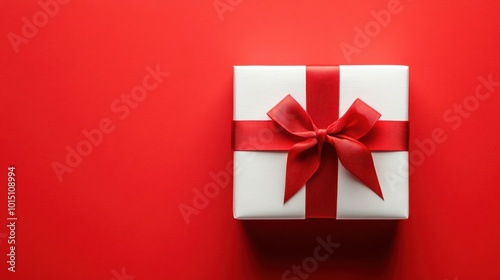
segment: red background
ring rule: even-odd
[[[341,244],[307,279],[499,279],[500,233],[499,188],[498,111],[500,107],[500,85],[455,129],[442,118],[445,112],[473,95],[480,75],[500,82],[500,1],[400,1],[400,11],[356,53],[346,57],[339,46],[343,42],[354,45],[355,27],[363,28],[374,18],[371,13],[386,9],[389,1],[228,1],[234,6],[219,17],[212,0],[198,1],[72,1],[59,7],[59,11],[15,52],[8,36],[10,32],[22,36],[23,16],[33,23],[33,15],[42,9],[37,0],[0,2],[0,95],[0,153],[2,187],[0,191],[0,279],[112,279],[143,279],[281,279],[284,272],[313,254],[319,236]],[[232,66],[247,64],[297,64],[320,65],[355,64],[401,64],[410,66],[410,93],[411,153],[419,149],[415,141],[431,137],[433,129],[442,128],[447,136],[410,176],[410,219],[402,221],[335,221],[331,220],[244,222],[232,219],[232,192],[230,184],[186,223],[178,208],[181,203],[193,206],[194,191],[213,181],[209,174],[223,171],[232,158],[230,125],[232,117]],[[84,138],[81,130],[98,128],[102,118],[110,118],[116,127],[71,173],[65,173],[60,183],[51,165],[55,160],[64,164],[67,144],[74,149]],[[147,66],[157,66],[169,74],[123,121],[110,108],[112,102],[142,82]],[[7,272],[7,168],[15,164],[17,182],[16,273]]]

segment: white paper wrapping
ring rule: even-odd
[[[234,151],[234,217],[238,219],[305,219],[305,186],[285,204],[283,203],[287,152]],[[384,201],[356,179],[339,163],[337,214],[337,219],[408,219],[408,152],[372,152],[376,170],[384,196]],[[234,66],[234,120],[270,120],[266,113],[289,93],[306,109],[306,66]],[[340,66],[340,88],[339,113],[341,117],[357,97],[361,99],[382,114],[380,120],[408,120],[408,66],[371,65],[369,66]],[[399,177],[396,185],[391,179],[394,174]]]

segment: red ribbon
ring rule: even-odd
[[[352,174],[383,199],[383,195],[380,187],[370,151],[395,151],[408,149],[408,121],[378,121],[380,114],[358,98],[340,119],[338,116],[339,104],[339,67],[306,67],[307,112],[289,94],[267,113],[273,121],[234,121],[233,149],[239,150],[288,151],[286,174],[284,203],[306,184],[306,217],[336,217],[338,161]],[[264,130],[273,134],[272,141],[250,145],[248,140],[253,138]]]

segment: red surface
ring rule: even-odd
[[[37,0],[0,2],[0,91],[2,98],[0,105],[0,160],[2,184],[0,191],[0,279],[280,279],[293,265],[312,264],[319,238],[340,244],[325,261],[320,261],[307,279],[499,279],[500,237],[498,121],[500,85],[482,87],[478,77],[500,81],[500,1],[401,1],[400,5],[385,1],[216,1],[220,17],[211,1],[69,1],[44,18]],[[354,64],[404,64],[410,66],[410,149],[412,156],[410,219],[403,221],[343,221],[243,222],[232,219],[232,192],[226,169],[231,168],[232,66],[249,64],[296,64],[319,65]],[[7,272],[7,166],[16,166],[16,273]],[[82,132],[102,127],[107,131],[88,154],[60,183],[52,166],[54,161],[64,164],[68,145],[73,149],[86,138]],[[170,74],[145,95],[140,103],[123,100],[148,74],[145,68],[158,66]],[[26,37],[15,52],[9,38],[10,31],[21,37],[23,26],[37,14],[38,31],[25,29]],[[206,187],[212,191],[209,201],[191,201]],[[179,208],[198,207],[187,224]],[[370,37],[355,34],[368,25]],[[375,14],[382,19],[383,27],[372,22]]]

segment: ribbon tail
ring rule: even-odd
[[[341,164],[353,175],[368,187],[381,198],[384,199],[383,194],[378,179],[371,153],[365,145],[354,139],[328,137],[328,142],[335,146]]]
[[[321,159],[321,153],[320,148],[317,144],[317,140],[315,138],[311,138],[295,144],[289,152],[287,157],[286,176],[285,184],[284,203],[285,203],[297,193],[306,183],[318,169]]]

